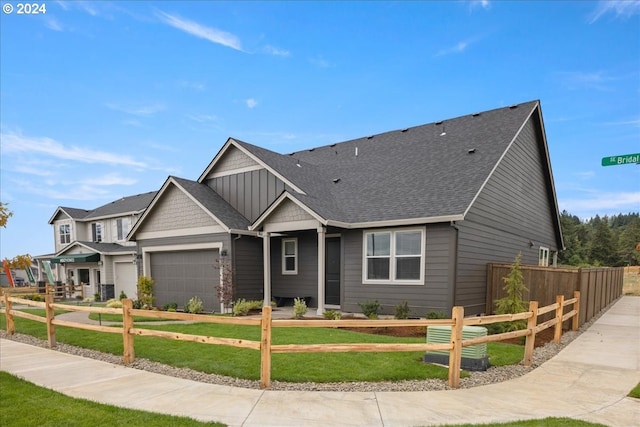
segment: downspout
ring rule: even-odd
[[[458,246],[459,234],[459,229],[455,222],[451,220],[450,225],[455,231],[454,245],[453,252],[453,266],[452,283],[450,293],[449,307],[450,306],[451,310],[455,304],[456,299],[457,281],[458,255],[459,245]]]

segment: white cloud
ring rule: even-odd
[[[464,52],[469,45],[469,43],[465,41],[461,41],[451,47],[440,50],[435,56],[437,57],[442,56],[453,54],[455,54]]]
[[[333,66],[334,65],[320,56],[314,56],[316,57],[309,58],[309,62],[314,65],[323,68],[329,68]]]
[[[132,185],[138,182],[137,180],[132,178],[123,177],[119,174],[115,173],[111,173],[100,177],[94,177],[87,179],[85,179],[80,182],[75,182],[78,184],[88,184],[98,186],[128,185]]]
[[[48,18],[45,22],[45,26],[51,30],[60,32],[64,31],[64,29],[60,23],[54,18]]]
[[[608,84],[615,79],[606,75],[604,72],[600,71],[590,72],[573,71],[569,72],[558,72],[557,75],[559,76],[561,83],[570,89],[579,89],[586,88],[604,91],[610,90]]]
[[[594,11],[589,15],[588,20],[590,24],[594,23],[606,14],[610,12],[614,13],[616,18],[622,17],[623,18],[628,18],[634,15],[640,14],[640,0],[607,0],[605,1],[599,1]]]
[[[588,194],[585,198],[577,199],[559,199],[559,206],[560,210],[566,210],[572,214],[582,217],[589,217],[599,213],[600,215],[631,211],[637,211],[640,204],[640,192],[614,192],[605,191],[592,194]]]
[[[215,28],[207,27],[196,22],[192,21],[160,11],[156,13],[164,23],[189,34],[209,41],[213,43],[222,45],[243,52],[240,40],[235,35]]]
[[[111,153],[83,147],[65,145],[48,137],[26,137],[19,133],[11,132],[1,134],[2,145],[1,148],[3,156],[9,153],[20,153],[45,155],[54,158],[92,164],[103,164],[129,166],[139,168],[147,168],[147,164],[135,160],[129,156],[118,153]]]
[[[197,91],[201,91],[205,90],[206,86],[202,83],[198,82],[194,82],[182,80],[178,82],[179,87],[183,88],[192,89]]]
[[[113,110],[118,111],[137,116],[143,116],[147,117],[155,114],[166,109],[166,105],[158,103],[149,105],[134,106],[136,107],[118,105],[118,104],[109,103],[105,105],[106,107]]]
[[[470,8],[473,9],[480,7],[486,10],[490,8],[492,3],[488,0],[471,0],[470,3]]]
[[[245,101],[245,102],[248,108],[252,109],[256,107],[258,104],[258,103],[255,99],[251,98],[250,98]]]
[[[286,57],[290,56],[290,52],[288,50],[282,49],[269,45],[268,45],[263,48],[263,52],[267,54]]]
[[[193,121],[200,123],[205,123],[218,122],[219,120],[218,116],[207,114],[197,114],[193,115],[186,115],[186,117]]]

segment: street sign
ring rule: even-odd
[[[606,157],[602,158],[602,166],[620,165],[627,164],[640,164],[640,152],[635,154],[631,154],[615,156]]]

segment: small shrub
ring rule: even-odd
[[[408,303],[409,302],[405,300],[400,304],[395,306],[395,319],[408,319],[410,315],[410,309]]]
[[[382,307],[378,301],[379,300],[373,301],[368,301],[364,303],[357,303],[361,308],[362,312],[367,318],[372,319],[377,319],[382,309]]]
[[[95,293],[94,296],[94,300],[95,302],[99,302],[101,301],[101,297],[100,293]]]
[[[178,305],[176,302],[170,302],[172,303],[165,304],[162,309],[164,311],[177,311]]]
[[[44,299],[41,295],[36,294],[32,294],[30,295],[26,295],[22,296],[22,298],[37,302],[41,302],[45,300]]]
[[[261,311],[263,305],[263,301],[261,300],[251,300],[249,301],[248,302],[250,311]]]
[[[143,308],[151,309],[153,306],[155,300],[155,296],[153,294],[153,286],[154,282],[152,278],[145,276],[139,276],[137,284],[137,293],[139,300],[141,300],[143,304]]]
[[[127,296],[125,292],[123,291],[121,291],[119,296],[119,300],[122,300],[127,298]]]
[[[84,300],[83,299],[82,295],[76,295],[75,298],[76,300],[80,301]]]
[[[200,297],[196,296],[193,296],[188,302],[185,307],[186,312],[195,314],[203,311],[203,302]]]
[[[508,276],[502,278],[505,284],[503,289],[506,293],[505,297],[499,299],[495,301],[496,309],[495,314],[513,314],[528,311],[528,304],[522,299],[523,292],[528,291],[524,284],[524,280],[521,268],[521,252],[515,258]],[[503,332],[507,332],[526,329],[527,325],[527,320],[517,320],[519,321],[505,322],[502,326]]]
[[[334,310],[328,310],[323,313],[324,318],[328,320],[339,320],[343,317],[342,316],[341,312]]]
[[[134,300],[132,303],[132,308],[137,309],[142,309],[144,305],[142,301],[140,300]]]
[[[295,298],[294,301],[294,306],[293,310],[295,318],[297,319],[301,319],[307,312],[307,308],[306,301],[302,298]]]
[[[448,317],[441,311],[429,311],[426,316],[427,319],[444,319]]]
[[[233,306],[233,315],[236,316],[246,316],[250,310],[250,302],[246,301],[246,300],[242,298],[237,300],[236,300]]]
[[[111,299],[107,301],[106,306],[108,308],[122,308],[123,305],[121,300]]]

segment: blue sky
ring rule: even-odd
[[[602,156],[640,153],[640,1],[567,1],[515,2],[481,1],[421,2],[367,2],[43,1],[47,12],[35,15],[17,14],[18,2],[4,0],[0,22],[0,198],[14,213],[6,229],[0,229],[0,259],[26,253],[37,255],[53,252],[53,230],[47,222],[58,205],[91,209],[124,196],[158,190],[169,174],[195,180],[230,136],[283,153],[427,123],[540,98],[560,209],[582,217],[640,211],[640,165],[601,167]]]

